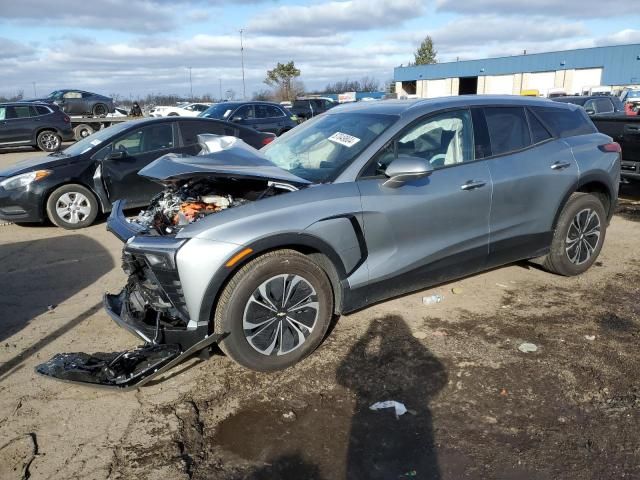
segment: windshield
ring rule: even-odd
[[[61,91],[55,91],[51,93],[45,98],[53,99],[55,100],[57,99],[61,99],[63,94],[63,92]]]
[[[233,104],[223,103],[213,105],[198,115],[201,117],[217,119],[222,120],[226,119],[236,107],[237,105]]]
[[[300,125],[283,137],[278,139],[261,150],[267,158],[281,168],[312,182],[321,183],[333,179],[338,172],[352,161],[383,132],[399,118],[393,115],[352,113],[346,112],[336,114],[319,116]]]
[[[131,126],[131,122],[124,122],[102,129],[75,143],[62,151],[66,155],[73,156],[81,154],[92,148],[96,147],[104,142],[109,141],[115,135]]]

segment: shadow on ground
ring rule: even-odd
[[[338,367],[336,373],[338,387],[335,391],[310,393],[304,398],[295,398],[279,406],[279,400],[254,404],[242,409],[222,423],[211,441],[217,446],[251,463],[265,466],[225,478],[262,479],[402,479],[407,478],[440,479],[429,401],[447,384],[447,374],[444,366],[432,353],[413,337],[404,320],[396,315],[373,320],[365,335],[359,338]],[[411,411],[397,418],[393,409],[374,411],[369,408],[373,403],[386,400],[402,402]],[[199,469],[197,477],[210,478],[205,471]],[[298,389],[303,392],[310,390],[301,384]]]
[[[32,319],[46,312],[54,312],[59,305],[95,282],[113,268],[114,264],[108,251],[93,239],[83,235],[67,235],[63,236],[3,245],[0,250],[0,343],[19,333]],[[38,350],[98,310],[99,305],[94,305],[56,330],[50,332],[37,342]],[[12,361],[0,365],[0,375],[6,372]],[[32,347],[28,349],[32,354],[36,351]],[[26,352],[21,352],[22,359]]]

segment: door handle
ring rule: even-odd
[[[475,189],[480,188],[486,185],[486,182],[482,181],[477,181],[469,180],[460,187],[461,189],[466,191]]]
[[[563,162],[557,161],[556,162],[552,164],[550,168],[553,170],[561,170],[567,168],[571,166],[571,163],[567,162]]]

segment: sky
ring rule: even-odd
[[[240,98],[243,92],[239,30],[243,29],[246,96],[268,88],[263,82],[267,71],[280,62],[295,61],[307,90],[323,88],[328,83],[346,79],[356,80],[368,75],[384,83],[393,79],[393,68],[412,61],[414,52],[426,34],[433,38],[439,62],[539,52],[608,45],[640,43],[640,0],[613,3],[600,0],[539,0],[524,2],[509,0],[349,0],[345,1],[253,0],[58,0],[53,3],[42,0],[0,0],[0,95],[11,95],[23,90],[26,97],[42,96],[58,88],[74,88],[136,99],[151,94],[176,94],[188,97],[192,86],[194,95],[210,94],[216,97],[232,88]]]

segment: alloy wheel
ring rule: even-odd
[[[45,132],[40,136],[41,146],[47,151],[54,151],[58,149],[60,145],[60,141],[59,137],[55,134],[50,132]]]
[[[260,284],[251,295],[244,309],[243,322],[243,329],[246,340],[255,350],[264,355],[282,355],[292,352],[301,346],[313,331],[318,319],[319,305],[316,291],[308,281],[299,275],[289,274],[280,274],[272,277]]]
[[[565,242],[565,251],[570,262],[576,265],[581,265],[588,261],[592,256],[597,247],[600,238],[601,230],[601,222],[598,213],[592,209],[588,208],[580,211],[576,214],[571,223],[568,230]]]
[[[58,217],[70,224],[78,224],[87,218],[91,212],[91,206],[88,198],[80,192],[67,192],[60,196],[56,202],[55,207]]]

